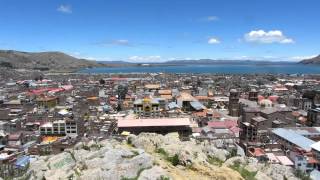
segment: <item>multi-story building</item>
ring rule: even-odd
[[[62,135],[64,135],[66,132],[66,128],[65,130],[66,124],[67,123],[63,120],[59,120],[52,122],[53,132],[53,134]]]
[[[134,105],[134,111],[137,116],[138,114],[138,117],[156,117],[160,116],[160,104],[158,100],[159,99],[152,98],[146,97],[148,98],[140,99],[135,100]]]
[[[65,133],[68,135],[76,135],[78,133],[77,122],[73,120],[69,119],[65,121]]]
[[[253,107],[242,106],[241,113],[241,117],[239,120],[239,127],[241,130],[239,135],[241,142],[264,142],[268,141],[268,132],[267,134],[269,128],[288,127],[295,127],[295,122],[294,117],[290,108],[279,105],[273,105],[270,100],[263,100],[260,104],[260,106],[257,105]]]
[[[56,135],[60,136],[67,135],[77,135],[78,131],[77,124],[74,120],[55,120],[57,121],[49,122],[42,124],[39,128],[41,136],[42,135]]]
[[[311,100],[313,99],[303,98],[295,98],[293,101],[293,105],[298,108],[303,110],[307,111],[312,108],[313,101]]]
[[[251,89],[251,91],[249,93],[248,99],[251,101],[258,101],[258,91],[255,89]]]
[[[315,108],[313,109],[309,109],[307,117],[307,125],[310,126],[320,126],[320,108]]]
[[[232,89],[230,90],[229,103],[229,115],[232,116],[236,117],[239,116],[239,110],[240,106],[239,105],[239,100],[240,94],[236,89]]]

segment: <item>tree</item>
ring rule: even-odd
[[[100,79],[99,82],[102,86],[103,85],[105,84],[105,80],[104,79]]]
[[[125,99],[125,97],[128,91],[128,87],[124,85],[119,85],[117,89],[117,91],[118,99],[121,100]]]
[[[24,82],[23,85],[24,87],[28,89],[30,85],[28,82]]]
[[[118,112],[122,110],[121,104],[120,101],[117,105],[116,109]]]
[[[213,104],[211,100],[209,101],[208,102],[208,103],[206,107],[208,108],[212,108],[212,106]]]

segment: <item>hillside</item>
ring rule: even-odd
[[[37,53],[25,52],[9,50],[0,50],[0,67],[6,67],[20,69],[37,69],[42,70],[65,71],[72,71],[84,68],[107,66],[107,65],[83,59],[79,59],[63,53],[59,52],[41,52]]]
[[[305,59],[299,62],[299,63],[304,64],[313,64],[320,65],[320,54],[319,56],[309,59]]]
[[[217,149],[212,143],[201,143],[193,141],[180,141],[177,133],[162,135],[150,133],[143,133],[137,136],[130,135],[125,142],[114,139],[109,139],[98,142],[93,141],[79,142],[74,148],[65,150],[65,152],[56,155],[42,156],[35,156],[32,161],[27,172],[23,178],[28,179],[45,179],[49,180],[62,179],[115,179],[122,180],[126,179],[135,180],[179,180],[208,179],[241,180],[246,179],[269,180],[277,180],[284,179],[297,180],[293,173],[293,168],[277,164],[269,164],[259,163],[256,159],[252,158],[236,156],[231,157],[229,152],[223,149]]]

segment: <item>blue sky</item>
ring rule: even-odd
[[[77,57],[100,60],[126,60],[134,62],[155,61],[161,61],[177,59],[200,59],[204,58],[221,59],[289,60],[298,60],[306,57],[310,57],[320,54],[319,42],[320,38],[320,0],[314,0],[209,0],[89,0],[50,0],[0,0],[0,49],[10,49],[26,51],[61,51]]]

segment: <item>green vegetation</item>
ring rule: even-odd
[[[158,153],[162,155],[163,156],[165,156],[163,157],[173,165],[176,166],[180,163],[180,160],[178,154],[176,154],[173,156],[169,156],[169,154],[162,148],[158,148],[160,149],[156,149],[156,153]]]
[[[211,101],[210,100],[206,106],[208,108],[212,108],[213,102]]]
[[[142,172],[143,171],[147,169],[148,169],[152,168],[150,167],[146,168],[142,168],[138,170],[136,177],[131,178],[125,177],[121,177],[121,180],[138,180],[138,179],[140,176]]]
[[[302,180],[311,180],[310,175],[308,175],[308,174],[304,172],[299,169],[297,169],[294,173],[296,177],[297,177]]]
[[[162,148],[158,148],[160,149],[156,149],[156,153],[158,153],[164,156],[168,156],[168,153]]]
[[[179,163],[180,162],[179,157],[176,153],[174,156],[171,156],[167,157],[167,159],[170,163],[171,162],[172,165],[177,166]]]
[[[66,178],[69,180],[73,180],[74,178],[74,174],[72,174]]]
[[[226,158],[227,159],[237,156],[237,149],[232,149],[229,153]]]
[[[92,150],[90,149],[95,149],[100,150],[103,146],[103,145],[96,143],[94,144],[92,144],[89,149]]]
[[[127,143],[128,145],[132,145],[132,137],[128,137],[127,139]]]
[[[0,62],[0,66],[2,67],[13,68],[13,65],[9,62]]]
[[[76,176],[79,177],[81,176],[81,174],[76,168],[74,171]]]
[[[140,155],[139,154],[139,152],[135,150],[130,151],[134,154],[134,156]]]
[[[90,151],[90,147],[84,144],[82,145],[82,149],[87,150],[85,151]]]
[[[75,156],[74,151],[68,151],[68,152],[73,160],[76,162],[76,160]]]
[[[230,166],[229,167],[234,170],[240,173],[240,174],[244,179],[249,180],[255,180],[255,175],[256,177],[257,172],[251,172],[246,169],[242,166],[241,166],[240,162],[236,161],[238,162],[234,162],[234,164]]]
[[[166,176],[162,175],[160,176],[160,180],[170,180],[170,178]]]
[[[207,159],[208,157],[208,162],[213,165],[220,166],[222,165],[224,161],[223,161],[216,157],[212,156],[208,156]]]
[[[139,152],[135,150],[131,150],[131,152],[134,154],[130,155],[122,155],[122,158],[129,158],[130,159],[140,154],[139,153]]]
[[[93,149],[100,150],[103,146],[103,145],[96,143],[94,144],[90,145],[92,146],[85,145],[87,144],[82,144],[82,149],[86,150],[87,151],[91,151],[91,149]]]

